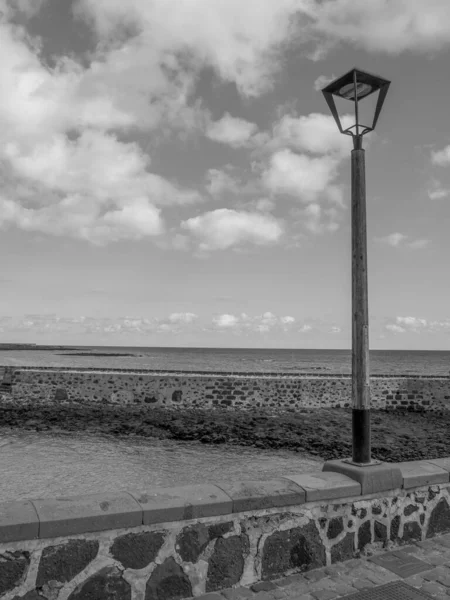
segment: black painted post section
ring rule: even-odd
[[[367,255],[366,224],[365,165],[365,152],[361,146],[361,136],[354,136],[354,149],[351,153],[351,188],[352,202],[351,211],[352,233],[352,431],[353,447],[352,460],[356,463],[370,464],[371,460],[370,425],[370,385],[369,362],[368,314]]]

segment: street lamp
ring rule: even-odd
[[[365,178],[365,152],[362,146],[362,137],[374,129],[389,87],[389,81],[354,68],[346,74],[327,85],[322,92],[341,133],[352,136],[354,148],[351,153],[351,216],[352,238],[352,439],[353,443],[352,459],[344,459],[345,462],[362,467],[382,463],[371,459],[370,426],[370,383],[369,360],[368,318],[367,260]],[[354,124],[344,130],[336,108],[334,96],[351,101],[354,107]],[[359,111],[359,103],[366,98],[379,90],[372,125],[364,125],[360,122]]]

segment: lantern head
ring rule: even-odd
[[[380,114],[390,83],[390,81],[355,68],[327,85],[322,92],[341,133],[359,138],[370,131],[374,130]],[[379,90],[378,99],[376,105],[371,126],[362,125],[359,121],[358,103]],[[355,123],[344,130],[341,123],[333,95],[350,101],[354,104]]]

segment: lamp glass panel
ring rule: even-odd
[[[358,102],[359,122],[361,126],[365,126],[372,127],[376,108],[377,103],[380,92],[378,89],[377,91],[366,97]]]
[[[338,113],[342,128],[344,130],[356,123],[355,119],[354,106],[354,102],[348,100],[336,95],[333,95],[333,99],[335,103],[336,109]],[[351,130],[354,131],[354,129]]]

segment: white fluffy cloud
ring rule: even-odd
[[[406,51],[423,52],[438,50],[450,46],[450,13],[447,0],[426,0],[426,11],[423,0],[366,0],[362,3],[351,0],[326,0],[310,4],[310,13],[312,20],[312,29],[326,36],[327,40],[345,41],[367,50],[395,54]]]
[[[233,117],[227,112],[219,121],[213,122],[210,124],[206,132],[206,136],[212,140],[229,145],[234,148],[238,148],[247,145],[252,136],[257,132],[258,128],[256,124],[246,121],[246,120]]]
[[[407,242],[408,236],[398,232],[379,238],[374,238],[376,242],[388,245],[394,247],[406,246],[413,249],[422,249],[426,247],[430,244],[430,240],[426,239],[419,239]]]
[[[297,197],[299,201],[306,203],[315,202],[321,194],[323,194],[336,176],[338,161],[331,156],[315,157],[310,157],[304,154],[297,154],[286,148],[275,153],[271,156],[268,168],[263,172],[262,179],[265,186],[270,192],[287,194]]]
[[[431,160],[432,164],[439,166],[446,166],[450,165],[450,144],[443,149],[439,151],[432,151],[431,156]]]
[[[251,317],[244,312],[239,315],[227,314],[222,314],[213,318],[212,323],[213,329],[220,331],[230,331],[237,334],[243,334],[251,332],[264,333],[268,333],[274,330],[281,330],[286,332],[290,330],[295,322],[295,318],[290,315],[279,317],[269,311],[261,315]]]
[[[199,250],[203,251],[222,250],[247,242],[259,245],[275,243],[280,239],[284,231],[282,222],[276,219],[272,215],[225,209],[217,209],[189,219],[181,223],[181,227],[199,240]]]
[[[446,319],[442,321],[434,320],[429,320],[422,318],[407,316],[404,317],[398,316],[385,325],[385,329],[393,333],[403,334],[404,333],[429,333],[450,332],[450,319]]]
[[[273,134],[272,141],[268,145],[274,147],[287,147],[300,152],[305,152],[322,155],[333,154],[340,158],[348,156],[353,147],[351,137],[341,134],[332,116],[319,113],[311,113],[303,116],[285,115],[273,126]],[[341,123],[344,129],[352,125],[355,119],[350,115],[341,115]]]

